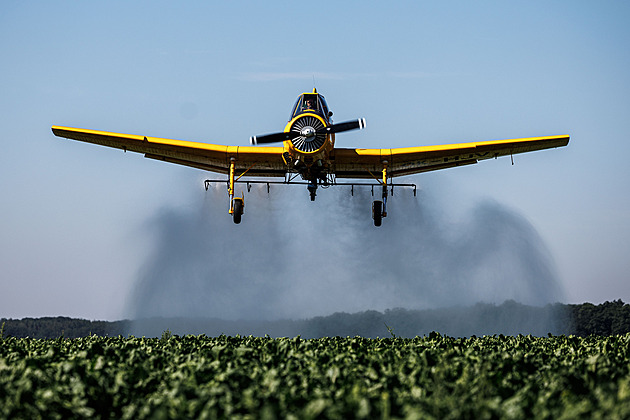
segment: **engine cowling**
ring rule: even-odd
[[[325,131],[326,125],[321,119],[314,115],[307,114],[295,118],[290,125],[289,131],[298,134],[290,140],[294,148],[300,152],[309,153],[315,152],[323,147],[326,142],[327,134]]]

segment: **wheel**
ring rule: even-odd
[[[382,220],[382,214],[383,202],[378,200],[377,200],[373,202],[372,211],[372,215],[374,222],[374,226],[381,226]]]
[[[239,199],[235,199],[233,205],[233,220],[235,224],[239,224],[241,221],[241,217],[243,213],[243,200]]]

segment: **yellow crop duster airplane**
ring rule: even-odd
[[[283,184],[306,183],[311,199],[315,201],[317,186],[339,185],[336,179],[343,178],[375,179],[382,187],[382,199],[373,202],[372,213],[375,226],[380,226],[383,217],[387,216],[388,187],[411,184],[394,184],[391,178],[407,175],[472,164],[482,160],[521,153],[565,146],[569,143],[569,135],[564,135],[430,146],[386,149],[335,148],[335,133],[365,128],[365,120],[361,119],[333,124],[332,117],[324,96],[314,91],[301,94],[297,99],[283,132],[251,137],[250,142],[254,145],[265,143],[282,143],[282,147],[228,146],[99,131],[57,126],[52,127],[53,133],[57,136],[145,154],[145,157],[228,175],[229,212],[235,223],[240,223],[244,208],[244,197],[234,197],[234,186],[243,176],[264,177],[284,177]],[[304,182],[293,182],[299,175]]]

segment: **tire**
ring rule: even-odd
[[[374,226],[379,227],[377,226],[381,226],[382,222],[382,216],[383,202],[378,200],[377,200],[373,202],[372,211],[372,215],[374,222]]]
[[[235,199],[233,205],[233,220],[235,224],[239,224],[241,221],[241,217],[243,213],[243,201],[241,200]]]

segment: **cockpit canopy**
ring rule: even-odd
[[[306,112],[319,114],[328,120],[330,116],[327,104],[323,95],[314,92],[312,93],[304,93],[298,97],[292,111],[290,120],[294,118],[298,115]]]

